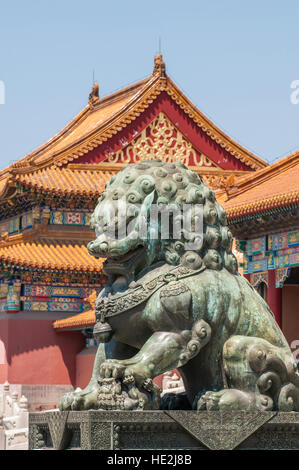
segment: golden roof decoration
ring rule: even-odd
[[[92,87],[92,89],[89,95],[89,104],[90,106],[94,106],[95,104],[99,102],[99,87],[98,83],[94,83]]]
[[[107,163],[121,163],[126,164],[131,163],[135,163],[146,160],[160,159],[169,162],[179,161],[187,166],[195,166],[201,169],[206,168],[214,167],[222,169],[203,154],[197,151],[190,142],[184,136],[172,123],[164,113],[160,112],[156,118],[152,120],[150,124],[143,129],[141,133],[124,147],[108,156]]]
[[[164,61],[163,62],[162,54],[157,54],[154,59],[154,64],[153,75],[159,74],[158,75],[161,77],[165,77],[166,73],[166,65]]]

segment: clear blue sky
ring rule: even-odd
[[[142,1],[51,0],[1,1],[0,20],[0,80],[4,81],[6,89],[6,103],[0,106],[0,167],[2,168],[30,152],[57,132],[86,105],[92,82],[93,68],[103,96],[152,74],[153,56],[158,52],[158,39],[161,35],[163,57],[166,62],[168,74],[193,102],[202,111],[232,137],[262,158],[272,161],[299,148],[299,106],[290,103],[291,82],[299,79],[299,0],[253,0],[249,1],[231,0],[160,0]]]

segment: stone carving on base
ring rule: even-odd
[[[30,413],[29,430],[30,428],[29,449],[61,449],[104,450],[163,449],[163,453],[172,449],[187,450],[234,450],[247,450],[298,449],[299,433],[299,413],[259,411],[148,411],[90,411],[53,412],[56,421],[60,423],[60,432],[58,427],[53,429],[50,423],[51,412]],[[56,438],[64,434],[64,441]],[[60,433],[63,428],[65,433]]]
[[[95,302],[96,322],[93,335],[101,344],[96,355],[92,377],[87,389],[62,396],[59,410],[155,410],[159,408],[160,392],[152,381],[156,376],[177,368],[184,383],[190,410],[250,412],[259,417],[261,412],[286,411],[299,411],[299,375],[291,351],[268,306],[246,279],[238,274],[237,260],[232,252],[233,237],[227,225],[225,212],[216,201],[213,191],[204,184],[198,174],[189,170],[181,163],[165,163],[160,160],[152,160],[126,166],[108,182],[91,218],[91,223],[96,233],[96,239],[88,244],[89,253],[97,258],[105,258],[104,271],[107,276],[107,283]],[[197,228],[198,213],[194,209],[201,206],[203,224],[201,232]],[[168,237],[164,237],[165,223],[162,215],[169,214],[170,227]],[[190,227],[182,225],[186,204],[189,209]],[[153,208],[160,209],[160,217],[152,217]]]

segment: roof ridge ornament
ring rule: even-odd
[[[92,87],[91,91],[89,95],[89,105],[94,106],[99,100],[99,85],[98,83],[94,83]]]
[[[154,60],[154,64],[153,75],[159,74],[161,78],[166,76],[166,66],[164,60],[163,62],[162,54],[156,54]]]

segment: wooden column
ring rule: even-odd
[[[14,280],[9,283],[7,296],[6,301],[4,308],[4,310],[10,313],[14,313],[20,311],[20,301],[21,285],[21,281],[17,280]]]
[[[268,273],[268,290],[267,301],[270,308],[274,314],[277,322],[280,328],[282,327],[282,289],[280,288],[276,288],[275,283],[275,270],[269,270]]]

